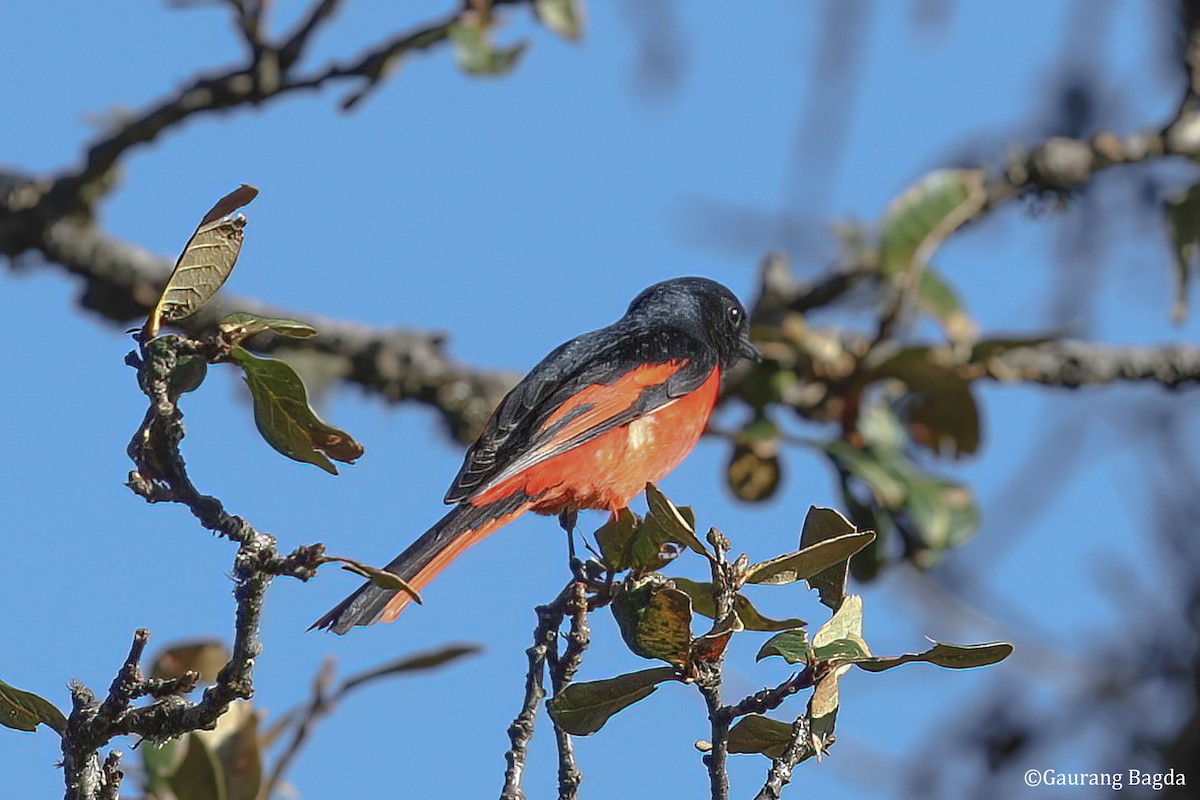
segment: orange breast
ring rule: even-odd
[[[615,511],[625,507],[644,487],[646,482],[657,482],[678,465],[694,447],[703,431],[717,399],[720,383],[719,370],[714,369],[710,377],[696,390],[627,425],[611,430],[580,446],[535,465],[489,490],[486,495],[500,497],[518,489],[538,499],[532,510],[545,514],[554,514],[566,509],[595,509]]]

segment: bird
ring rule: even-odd
[[[741,359],[762,360],[749,336],[750,324],[745,307],[728,288],[706,277],[681,277],[653,284],[637,295],[617,322],[569,340],[553,350],[501,400],[470,449],[443,500],[454,508],[384,568],[419,591],[465,550],[528,511],[558,517],[569,535],[579,510],[599,510],[617,514],[651,482],[657,483],[689,454],[704,431],[719,394],[723,375]],[[345,634],[353,627],[393,621],[412,598],[408,593],[368,582],[309,627]]]

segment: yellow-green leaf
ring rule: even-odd
[[[322,563],[341,563],[343,569],[367,579],[373,584],[381,588],[393,591],[402,591],[409,595],[416,603],[422,604],[423,600],[418,592],[400,577],[388,571],[376,568],[361,562],[349,558],[328,556],[322,558]]]
[[[882,273],[887,276],[895,276],[907,271],[921,270],[942,241],[977,214],[987,199],[983,184],[984,171],[980,169],[943,169],[930,173],[892,202],[885,212],[882,224],[879,261]]]
[[[812,639],[813,648],[818,648],[838,639],[861,639],[862,633],[862,598],[857,595],[847,595],[833,615],[814,635]]]
[[[660,659],[677,666],[683,666],[687,661],[692,638],[690,626],[692,611],[690,598],[685,592],[665,586],[648,583],[640,587],[626,588],[616,594],[611,605],[612,611],[624,639],[631,652],[642,657]]]
[[[350,464],[363,454],[363,448],[349,434],[322,421],[308,403],[305,387],[293,369],[283,361],[258,357],[241,347],[234,347],[230,358],[243,369],[253,400],[256,426],[265,440],[281,454],[298,461],[313,464],[336,476],[337,471],[329,458]]]
[[[954,343],[970,343],[977,338],[978,328],[975,322],[966,312],[960,297],[954,288],[931,266],[925,265],[918,282],[916,298],[920,308],[938,321],[948,340]]]
[[[847,561],[856,553],[868,545],[876,536],[871,532],[853,532],[820,541],[794,552],[750,566],[745,582],[753,584],[780,585],[808,579]]]
[[[484,25],[476,15],[465,16],[450,26],[449,35],[453,44],[458,65],[464,72],[475,75],[502,75],[508,72],[514,67],[526,46],[523,41],[507,47],[498,47],[493,44],[489,28]]]
[[[258,193],[257,188],[244,184],[237,189],[220,199],[205,216],[185,246],[156,305],[150,314],[143,332],[143,341],[156,336],[163,322],[173,322],[185,318],[201,308],[222,286],[234,268],[242,245],[245,217],[239,216],[229,217],[231,213],[252,201]]]
[[[250,313],[238,312],[227,316],[220,320],[218,328],[225,340],[232,344],[238,344],[247,338],[269,330],[279,335],[290,338],[303,339],[317,335],[317,330],[311,326],[295,320],[263,317]]]
[[[583,0],[535,0],[534,8],[537,17],[545,27],[558,35],[571,40],[577,40],[581,38],[585,20]]]

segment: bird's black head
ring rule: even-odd
[[[722,368],[729,368],[742,357],[760,361],[762,356],[749,340],[749,321],[747,312],[736,296],[720,283],[701,277],[685,277],[668,280],[648,287],[632,301],[626,316],[642,316],[654,321],[673,323],[688,333],[710,344],[718,354]]]

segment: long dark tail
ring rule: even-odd
[[[458,505],[383,569],[398,576],[419,592],[443,569],[465,550],[528,510],[534,504],[526,494],[519,492],[481,507],[465,503]],[[309,629],[328,629],[340,635],[347,633],[352,627],[393,621],[412,598],[404,591],[381,588],[369,581],[314,623]]]

